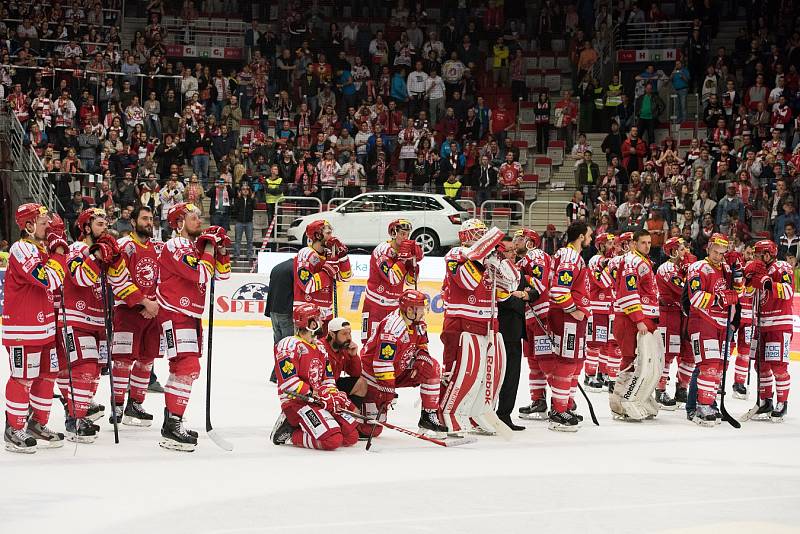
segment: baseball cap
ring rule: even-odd
[[[337,332],[350,325],[349,321],[342,317],[336,317],[331,320],[328,324],[327,328],[329,332],[333,333]]]

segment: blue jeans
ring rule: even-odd
[[[227,210],[222,211],[218,210],[211,216],[211,225],[219,226],[223,228],[227,231],[229,230],[230,222],[230,216]]]
[[[197,174],[201,181],[204,190],[208,188],[209,159],[209,155],[194,155],[192,158],[192,168],[194,173]]]
[[[677,97],[676,100],[676,107],[675,111],[676,119],[679,124],[686,120],[687,102],[688,88],[684,89],[680,89],[676,90]]]
[[[292,318],[290,314],[272,312],[269,316],[271,321],[273,332],[273,343],[275,347],[281,340],[294,334],[294,330]],[[274,360],[273,363],[270,367],[272,368],[270,380],[274,383],[276,380],[274,366]]]
[[[234,257],[239,258],[240,244],[242,235],[245,234],[247,249],[247,253],[246,257],[248,260],[252,258],[253,240],[253,222],[245,223],[237,222],[235,226],[236,236],[235,234],[234,253]]]

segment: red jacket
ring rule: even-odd
[[[631,152],[631,148],[635,149],[637,160],[636,170],[643,171],[643,163],[646,152],[646,144],[641,138],[637,138],[635,143],[632,143],[629,136],[622,144],[621,150],[622,154],[622,162],[624,167],[630,170],[631,168],[629,164],[632,156]]]

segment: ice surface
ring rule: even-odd
[[[800,527],[800,416],[790,410],[786,423],[748,422],[738,431],[727,425],[703,429],[686,421],[683,411],[661,413],[655,421],[636,424],[611,421],[605,394],[590,394],[602,426],[592,426],[582,397],[578,397],[579,410],[586,418],[578,434],[551,433],[544,422],[523,421],[528,428],[508,443],[494,437],[480,437],[477,443],[447,450],[386,429],[374,442],[374,451],[365,452],[363,441],[351,448],[327,453],[271,444],[268,436],[279,409],[275,387],[267,382],[273,340],[269,329],[217,329],[215,333],[213,421],[217,430],[236,447],[230,454],[216,447],[204,434],[205,361],[189,407],[188,424],[201,433],[197,452],[188,454],[164,450],[157,446],[163,403],[162,395],[149,394],[145,406],[157,419],[150,429],[120,426],[121,444],[115,445],[108,419],[101,420],[102,432],[95,444],[41,451],[29,456],[0,451],[0,534],[45,529],[61,532],[227,533],[284,532],[434,533],[631,532],[797,532]],[[414,429],[418,418],[418,391],[402,390],[396,411],[389,414],[391,422]],[[728,398],[729,410],[738,417],[754,403]],[[517,405],[527,402],[527,368],[524,362]],[[51,427],[63,429],[63,410],[55,402]],[[108,406],[108,376],[102,380],[97,400]],[[155,366],[163,384],[166,378],[166,363],[159,360]],[[441,345],[433,334],[431,350],[440,355]],[[0,376],[4,385],[9,367],[1,365]],[[800,377],[800,364],[792,362],[793,376]]]

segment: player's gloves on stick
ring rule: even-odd
[[[110,265],[116,262],[119,257],[121,252],[118,244],[115,238],[110,234],[102,234],[89,249],[90,254],[93,254],[100,261],[106,265]]]
[[[760,281],[762,277],[767,276],[767,270],[766,266],[762,261],[758,260],[751,260],[745,267],[744,272],[744,276],[748,283],[752,280]]]
[[[47,233],[48,251],[51,253],[56,253],[59,248],[63,248],[62,252],[66,252],[68,245],[66,238],[65,226],[63,221],[60,216],[54,214],[51,219],[49,228]]]
[[[719,305],[723,307],[728,307],[734,305],[738,302],[738,296],[735,290],[723,290],[717,297]]]
[[[331,237],[325,244],[326,248],[328,248],[331,252],[331,259],[338,260],[343,258],[348,255],[348,250],[347,246],[342,243],[339,239],[335,237]]]

